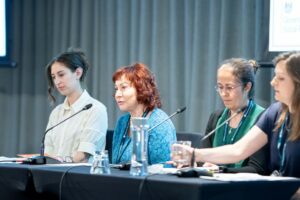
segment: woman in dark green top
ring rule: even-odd
[[[217,82],[216,89],[224,104],[225,109],[212,113],[212,114],[207,125],[206,134],[211,131],[231,117],[234,117],[215,131],[216,132],[203,143],[203,147],[216,147],[234,143],[245,135],[255,123],[257,119],[264,110],[265,109],[255,103],[253,99],[254,94],[255,74],[258,67],[255,61],[238,58],[234,58],[223,61],[218,70],[217,77]],[[254,156],[236,163],[226,165],[227,169],[232,172],[254,172],[256,173],[265,174],[266,164],[265,162],[267,154],[266,150],[264,148]],[[206,166],[213,165],[209,163],[205,163]],[[242,108],[242,112],[236,113]]]

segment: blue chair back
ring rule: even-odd
[[[112,142],[113,138],[114,130],[109,129],[107,130],[106,139],[106,143],[105,150],[107,150],[109,155],[109,160],[111,164],[112,154]]]

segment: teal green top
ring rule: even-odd
[[[234,143],[243,137],[252,127],[255,123],[260,114],[264,111],[264,108],[256,104],[251,100],[248,105],[247,108],[244,113],[244,117],[241,120],[237,128],[232,128],[227,124],[226,124],[217,130],[214,137],[213,143],[213,147],[216,147]],[[218,120],[217,124],[216,128],[217,127],[227,119],[228,119],[229,114],[229,110],[230,109],[226,108]],[[244,166],[244,160],[242,160],[237,163],[226,165],[228,167],[239,168],[243,166]]]

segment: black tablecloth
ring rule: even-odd
[[[189,199],[194,200],[243,199],[253,199],[257,200],[276,199],[289,199],[300,186],[300,180],[268,181],[251,181],[229,182],[202,179],[200,178],[180,178],[173,175],[152,175],[145,177],[135,177],[129,176],[129,171],[121,171],[117,169],[112,169],[111,175],[93,175],[89,174],[90,167],[86,166],[38,166],[22,165],[0,164],[0,182],[1,194],[5,194],[9,199],[31,199],[55,199],[59,199],[60,195],[62,200],[87,199],[91,200],[96,199],[148,199]],[[16,198],[11,193],[18,194]]]
[[[0,164],[0,199],[8,200],[13,199],[26,199],[30,200],[39,199],[38,195],[35,191],[35,190],[32,177],[31,168],[36,166],[26,166],[18,164]]]

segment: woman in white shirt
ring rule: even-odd
[[[104,149],[105,145],[105,140],[107,128],[107,114],[106,107],[100,102],[89,95],[82,85],[87,71],[89,67],[85,54],[81,51],[77,50],[70,50],[72,51],[65,52],[56,57],[46,66],[46,70],[48,82],[48,94],[53,103],[55,102],[55,98],[52,93],[55,88],[61,95],[66,97],[63,103],[59,105],[51,112],[48,123],[47,128],[48,129],[81,110],[88,104],[92,104],[91,108],[84,110],[48,132],[45,137],[45,154],[59,159],[63,161],[82,162],[87,162],[90,156],[94,154],[95,151]]]

